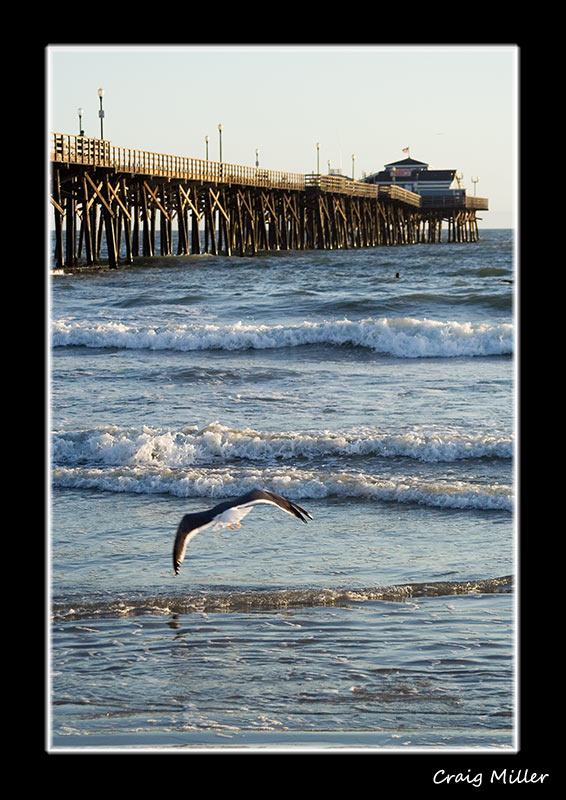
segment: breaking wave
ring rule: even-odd
[[[409,475],[377,476],[361,472],[331,471],[319,469],[237,467],[172,469],[168,467],[96,467],[56,467],[53,472],[53,486],[60,488],[87,489],[120,493],[165,494],[188,498],[229,498],[246,492],[253,488],[262,487],[296,500],[333,497],[371,501],[414,503],[441,508],[513,511],[512,487],[496,483],[491,484],[446,478],[425,479]]]
[[[285,348],[311,344],[364,347],[379,353],[401,358],[441,357],[439,358],[507,355],[513,353],[513,325],[506,323],[440,321],[403,317],[374,319],[325,321],[318,322],[306,321],[293,325],[275,325],[238,323],[222,325],[211,324],[205,325],[184,324],[141,327],[118,322],[79,321],[59,319],[52,322],[52,343],[54,347],[76,346],[106,348],[189,351],[200,350],[236,350]]]
[[[158,429],[145,426],[140,429],[127,429],[110,426],[102,428],[54,433],[52,446],[54,462],[60,465],[92,463],[107,465],[161,465],[175,468],[245,459],[253,461],[285,461],[299,458],[371,456],[376,455],[386,459],[402,457],[428,463],[483,458],[512,459],[514,446],[512,434],[501,431],[474,432],[458,429],[441,430],[418,426],[404,432],[390,433],[368,426],[346,431],[315,430],[311,431],[262,431],[248,428],[240,429],[214,422],[202,427],[188,426],[180,430]]]

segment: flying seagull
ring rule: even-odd
[[[206,511],[184,515],[179,525],[174,543],[173,556],[173,564],[175,575],[179,573],[180,565],[185,555],[187,544],[197,533],[205,528],[212,526],[212,530],[216,530],[226,527],[234,528],[234,526],[241,527],[241,520],[251,511],[254,505],[261,503],[268,503],[277,506],[286,512],[295,516],[304,523],[313,518],[308,512],[280,495],[266,490],[255,489],[232,500],[223,502]]]

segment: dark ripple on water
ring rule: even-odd
[[[144,614],[187,614],[192,613],[237,612],[323,606],[349,606],[353,604],[376,600],[398,602],[413,598],[436,597],[461,594],[511,593],[513,586],[512,575],[481,580],[426,582],[404,584],[366,589],[293,589],[265,590],[233,589],[216,592],[202,592],[189,595],[146,596],[138,597],[132,596],[110,601],[106,600],[87,602],[54,601],[52,610],[54,621],[94,618],[134,616]]]

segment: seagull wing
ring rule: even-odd
[[[214,522],[213,510],[210,511],[184,515],[178,527],[174,543],[173,554],[173,564],[175,574],[178,574],[180,565],[184,558],[187,546],[191,539],[203,529],[209,526]]]
[[[249,512],[254,505],[261,503],[267,503],[278,506],[284,511],[296,517],[306,524],[307,519],[313,519],[309,512],[282,496],[266,490],[255,489],[232,500],[221,503],[207,511],[184,515],[178,527],[173,550],[173,559],[174,573],[178,574],[181,562],[183,561],[188,543],[198,532],[207,527],[213,525],[215,529],[236,524]]]
[[[307,519],[313,519],[309,512],[282,496],[270,491],[258,489],[254,489],[236,500],[234,504],[240,506],[247,506],[262,503],[269,503],[278,506],[284,511],[296,517],[306,524]]]

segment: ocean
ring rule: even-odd
[[[278,251],[245,258],[204,255],[138,259],[130,268],[51,273],[49,280],[49,660],[46,746],[55,752],[191,751],[500,752],[517,748],[516,667],[515,384],[514,231],[482,230],[479,242],[325,251]],[[174,576],[171,547],[182,515],[204,509],[261,486],[294,500],[314,517],[307,525],[271,506],[258,505],[236,530],[203,531],[190,542],[178,576]]]

